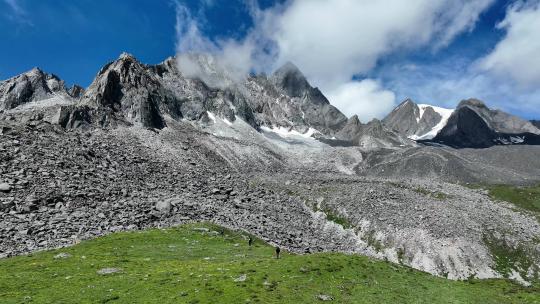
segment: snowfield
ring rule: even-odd
[[[415,140],[426,140],[433,139],[446,125],[450,117],[454,111],[454,109],[449,109],[430,105],[424,104],[419,104],[418,106],[420,110],[419,117],[417,117],[417,122],[420,122],[426,109],[431,108],[442,117],[439,123],[433,127],[430,131],[422,135],[413,135],[408,138]]]

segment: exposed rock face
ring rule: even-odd
[[[302,97],[311,90],[313,89],[309,84],[304,76],[301,72],[295,65],[288,61],[286,64],[277,70],[273,73],[270,79],[276,86],[276,87],[280,88],[291,97]]]
[[[530,122],[504,112],[499,110],[492,110],[487,107],[484,102],[476,99],[470,99],[461,101],[457,108],[462,108],[467,107],[474,110],[479,115],[483,118],[489,127],[496,132],[512,134],[527,133],[540,134],[540,130]]]
[[[498,110],[491,110],[481,101],[474,99],[469,99],[461,102],[449,119],[446,125],[432,141],[456,147],[464,147],[483,148],[501,144],[503,145],[512,144],[540,144],[540,130],[534,126],[531,122],[526,121]]]
[[[383,123],[391,129],[406,137],[416,140],[422,140],[431,139],[436,136],[436,135],[444,125],[451,114],[452,110],[424,104],[417,104],[412,101],[413,100],[407,99],[392,111],[388,116],[384,118]]]
[[[530,122],[536,127],[540,129],[540,120],[531,120]]]
[[[54,97],[55,95],[68,96],[64,83],[64,82],[54,75],[45,73],[37,68],[35,68],[30,71],[4,81],[0,83],[0,110],[9,110],[26,103],[48,99]]]
[[[131,123],[138,124],[147,127],[160,129],[166,126],[161,113],[166,113],[175,118],[181,117],[181,113],[176,106],[177,102],[176,96],[164,88],[156,77],[149,68],[141,64],[132,56],[128,54],[122,54],[119,59],[103,67],[82,98],[82,103],[91,107],[109,109],[117,116]]]
[[[197,64],[200,69],[207,72],[203,77],[189,78],[178,68],[178,64],[175,58],[169,58],[162,63],[152,67],[150,67],[164,88],[172,93],[176,98],[176,107],[182,117],[189,120],[196,121],[200,120],[206,123],[211,123],[208,112],[212,114],[225,119],[230,122],[234,122],[237,116],[244,120],[253,127],[257,128],[257,124],[254,117],[253,111],[239,87],[233,84],[235,83],[220,72],[223,72],[213,65],[210,55],[190,55],[193,64]],[[201,78],[205,79],[208,83],[204,82]],[[226,86],[220,86],[226,84]]]
[[[408,99],[403,102],[397,107],[389,114],[383,119],[383,123],[393,130],[395,130],[401,134],[408,136],[415,134],[418,128],[418,123],[417,119],[420,115],[419,108],[416,103],[409,99]]]
[[[74,85],[69,89],[68,93],[70,96],[76,99],[78,99],[84,95],[85,89],[78,85]]]
[[[423,114],[417,125],[417,129],[414,135],[420,135],[425,134],[431,131],[435,125],[436,126],[443,118],[443,117],[431,107],[426,107],[423,112]]]
[[[306,132],[309,128],[313,128],[324,134],[330,135],[339,130],[346,123],[346,117],[328,102],[322,93],[316,88],[311,87],[301,72],[291,64],[286,65],[270,77],[262,75],[250,77],[242,82],[234,79],[208,54],[191,54],[185,59],[199,71],[197,75],[183,71],[176,58],[169,58],[162,63],[154,66],[143,65],[130,55],[124,53],[118,60],[105,66],[98,74],[91,86],[86,90],[81,103],[92,108],[111,110],[113,115],[106,114],[92,120],[99,121],[120,119],[127,122],[153,128],[164,128],[167,119],[179,120],[184,119],[206,123],[212,123],[212,115],[233,123],[238,117],[257,129],[262,126],[293,128],[301,132]]]
[[[358,146],[370,149],[387,148],[395,147],[414,146],[414,142],[403,137],[396,132],[389,129],[379,120],[375,119],[366,124],[363,124],[359,121],[358,116],[355,115],[350,118],[345,126],[341,131],[337,133],[336,137],[342,140],[347,140]]]
[[[289,118],[294,117],[302,117],[306,124],[315,128],[325,133],[333,133],[338,131],[346,124],[347,120],[346,116],[333,106],[330,103],[318,88],[314,88],[310,85],[305,77],[296,66],[291,63],[286,63],[285,65],[273,73],[269,79],[271,83],[275,85],[279,92],[290,97],[291,99],[290,103],[294,104],[299,106],[300,113],[291,112],[286,114]]]
[[[207,111],[234,123],[237,116],[256,128],[260,126],[292,128],[301,132],[306,132],[309,128],[313,128],[325,134],[329,135],[339,130],[346,123],[346,117],[328,102],[327,98],[316,88],[311,87],[302,73],[293,65],[289,63],[279,69],[269,77],[262,75],[248,77],[245,81],[237,81],[227,74],[219,65],[206,55],[192,54],[189,58],[191,64],[195,64],[201,74],[196,78],[190,78],[185,75],[174,58],[170,58],[154,68],[165,87],[172,91],[182,102],[182,112],[191,119],[195,120],[205,116]]]

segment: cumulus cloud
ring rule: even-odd
[[[434,50],[445,46],[453,40],[458,34],[472,29],[481,13],[492,4],[495,0],[411,0],[407,1],[397,0],[378,1],[364,0],[292,0],[265,10],[259,9],[256,1],[246,1],[255,24],[247,36],[239,40],[212,41],[201,34],[200,27],[185,8],[177,4],[177,24],[179,64],[184,61],[184,66],[195,66],[185,54],[196,52],[212,53],[221,67],[234,70],[234,79],[238,80],[251,71],[269,71],[288,61],[294,62],[303,72],[311,83],[330,96],[330,101],[348,114],[358,114],[365,119],[380,116],[381,109],[394,102],[389,94],[375,81],[350,82],[354,75],[364,75],[374,68],[382,57],[395,52],[409,51],[426,46]],[[193,74],[200,76],[200,70]]]
[[[340,85],[335,89],[327,93],[328,97],[333,103],[337,107],[347,116],[352,116],[356,114],[362,122],[367,122],[373,118],[381,118],[388,114],[395,106],[395,95],[393,92],[386,90],[381,87],[380,83],[372,79],[365,79],[361,81],[353,81]]]
[[[480,13],[491,4],[494,0],[458,0],[454,1],[436,0],[411,0],[407,1],[397,0],[380,1],[362,0],[295,0],[283,11],[277,11],[273,18],[272,36],[279,46],[279,58],[281,62],[290,61],[295,62],[312,81],[319,86],[330,89],[350,80],[353,75],[370,71],[381,57],[395,51],[409,50],[429,44],[443,46],[449,43],[456,35],[473,27]]]
[[[499,28],[506,30],[506,36],[498,43],[493,51],[480,61],[480,65],[484,70],[492,72],[502,77],[509,76],[519,84],[523,86],[534,86],[540,85],[540,61],[539,57],[540,51],[540,2],[536,1],[528,4],[520,2],[510,7],[504,20],[496,26]]]
[[[223,87],[239,81],[250,72],[251,64],[251,52],[255,45],[247,43],[241,44],[233,40],[228,40],[215,42],[206,37],[201,33],[199,24],[191,15],[188,9],[184,6],[177,3],[176,7],[177,59],[180,71],[187,77],[198,78],[211,86]],[[212,56],[198,56],[202,54],[208,54]]]
[[[177,62],[181,71],[188,77],[201,79],[208,85],[216,87],[225,87],[239,83],[251,72],[261,72],[271,65],[271,53],[264,50],[264,37],[257,26],[241,40],[230,39],[222,39],[214,41],[205,36],[201,31],[199,22],[193,18],[188,8],[177,2],[176,6]],[[205,0],[205,6],[213,5],[213,1]]]

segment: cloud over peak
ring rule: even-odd
[[[408,1],[396,0],[379,1],[361,0],[292,0],[261,11],[256,1],[247,1],[254,25],[244,38],[212,41],[203,35],[197,23],[181,5],[177,5],[177,26],[178,40],[177,49],[181,63],[184,54],[191,52],[209,52],[215,55],[220,65],[234,70],[237,80],[251,71],[269,71],[288,61],[295,62],[313,85],[320,87],[334,105],[349,115],[357,114],[364,120],[381,117],[395,106],[395,94],[381,87],[380,82],[374,79],[352,80],[354,75],[367,75],[383,57],[396,52],[409,52],[420,49],[435,51],[446,46],[459,34],[473,29],[480,16],[495,0],[412,0]]]
[[[448,44],[456,35],[473,27],[480,14],[491,4],[494,0],[463,0],[453,1],[431,0],[412,0],[408,1],[396,0],[380,1],[358,0],[332,0],[326,1],[314,0],[294,0],[283,13],[275,15],[273,19],[275,24],[272,38],[278,43],[280,61],[293,61],[304,71],[310,80],[323,87],[333,87],[350,80],[353,75],[368,72],[375,66],[381,57],[396,51],[409,51],[429,44],[440,47]]]

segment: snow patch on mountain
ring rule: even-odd
[[[215,124],[217,123],[217,119],[215,114],[209,111],[207,111],[207,115],[210,120]],[[232,122],[225,118],[218,118],[222,121],[227,125],[230,126],[234,125],[233,124]],[[242,119],[237,116],[236,119]]]
[[[424,113],[427,108],[431,108],[442,117],[438,124],[433,127],[430,131],[424,134],[420,135],[415,135],[409,136],[410,139],[415,140],[424,140],[433,139],[446,125],[450,117],[454,111],[454,109],[449,109],[430,105],[424,104],[418,104],[419,111],[419,115],[417,119],[418,124],[422,118]]]
[[[298,131],[283,127],[274,127],[270,128],[262,125],[261,129],[262,131],[271,133],[275,133],[281,137],[285,138],[294,137],[313,138],[313,134],[318,134],[321,133],[317,130],[313,128],[309,128],[305,133],[298,132]]]

